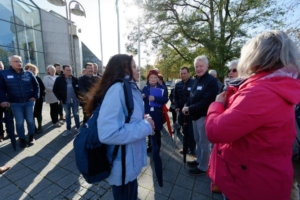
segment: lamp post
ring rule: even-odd
[[[78,16],[84,16],[86,17],[85,11],[83,7],[79,2],[75,0],[71,0],[67,7],[67,3],[66,0],[46,0],[50,3],[57,6],[66,6],[66,16],[68,25],[68,29],[69,40],[71,64],[75,71],[76,76],[77,74],[76,64],[75,57],[75,51],[73,45],[72,25],[71,18],[71,13]],[[75,2],[76,3],[75,7],[72,9],[70,9],[70,4]],[[83,10],[80,9],[82,8]]]
[[[117,23],[118,37],[118,52],[120,55],[120,34],[119,19],[119,13],[118,0],[116,0],[116,9],[117,19]]]
[[[100,4],[100,0],[98,0],[98,4],[99,18],[99,25],[100,37],[100,41],[101,57],[101,72],[103,75],[103,62],[104,64],[103,59],[103,53],[102,38],[102,33],[101,18],[101,13]]]

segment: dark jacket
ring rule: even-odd
[[[67,84],[65,76],[59,76],[61,77],[57,77],[54,83],[53,90],[53,92],[59,101],[62,101],[63,104],[65,104],[67,100]],[[78,99],[79,92],[78,79],[76,77],[72,76],[72,82],[73,88]]]
[[[154,111],[150,111],[151,107],[150,108],[148,97],[149,99],[150,91],[150,84],[146,84],[142,90],[142,93],[145,94],[145,97],[143,98],[145,110],[145,114],[150,114],[155,124],[155,130],[161,130],[163,125],[162,122],[163,122],[162,115],[162,106],[157,107],[153,107]],[[159,84],[157,84],[157,88],[164,89],[163,96],[161,97],[155,97],[155,103],[160,104],[162,105],[167,103],[168,101],[168,93],[167,89],[163,86]]]
[[[30,98],[35,97],[33,98],[38,99],[40,95],[39,92],[39,85],[35,77],[31,72],[23,70],[19,73],[17,73],[11,66],[10,68],[6,70],[2,70],[0,73],[0,102],[5,102],[7,101],[11,103],[21,103],[28,102]]]
[[[190,93],[190,97],[186,103],[185,106],[189,107],[189,112],[192,118],[192,120],[196,120],[202,117],[207,115],[207,111],[209,106],[215,99],[218,93],[219,88],[217,79],[206,72],[203,76],[199,77],[196,77],[196,79]]]
[[[175,108],[179,108],[181,110],[184,106],[185,102],[186,103],[190,96],[190,92],[193,86],[195,80],[191,78],[190,78],[184,83],[183,81],[179,81],[175,86],[174,96],[174,100]]]
[[[97,80],[101,78],[97,76],[92,76],[90,77],[86,75],[84,75],[80,77],[78,81],[79,85],[79,90],[81,94],[86,94]]]
[[[170,102],[171,102],[169,110],[171,112],[175,112],[174,96],[174,92],[175,88],[172,88],[170,93],[169,98]]]

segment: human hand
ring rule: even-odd
[[[145,98],[147,96],[144,94],[142,94],[142,98]]]
[[[147,115],[146,114],[144,118],[147,122],[148,120],[148,124],[149,122],[152,128],[153,131],[155,129],[155,125],[153,119],[152,121],[152,117],[148,114]]]
[[[183,107],[182,112],[184,115],[189,115],[189,107]]]
[[[32,101],[36,101],[37,100],[33,97],[28,100]]]
[[[154,101],[155,99],[155,97],[153,96],[149,96],[149,101]]]
[[[218,102],[220,102],[224,104],[226,102],[227,98],[227,92],[225,92],[227,91],[223,92],[218,95],[217,96],[215,101]]]
[[[6,108],[6,107],[10,107],[10,103],[8,102],[2,102],[1,105],[1,107]]]

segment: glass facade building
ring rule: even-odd
[[[9,66],[8,57],[12,55],[17,55],[21,56],[23,60],[23,64],[31,63],[35,65],[39,68],[40,73],[45,74],[45,66],[44,51],[41,26],[40,11],[37,5],[35,5],[33,1],[29,0],[0,0],[0,59],[4,64],[6,68]]]

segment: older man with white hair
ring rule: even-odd
[[[210,143],[207,138],[205,130],[205,119],[209,105],[214,101],[219,91],[217,79],[209,74],[207,70],[209,66],[207,57],[204,54],[195,58],[194,63],[195,70],[196,74],[196,79],[192,88],[190,92],[190,98],[185,104],[182,110],[183,114],[191,116],[193,125],[194,135],[195,143],[196,141],[197,150],[196,152],[197,160],[193,161],[187,162],[187,166],[190,167],[189,174],[194,175],[201,175],[206,174],[210,154],[211,150],[210,147]]]
[[[224,85],[223,87],[223,85],[218,79],[217,75],[217,71],[213,69],[212,69],[207,72],[218,80],[218,86],[219,88],[218,94],[222,92],[223,90]]]
[[[24,148],[27,146],[25,137],[24,120],[26,120],[28,130],[29,138],[29,143],[30,145],[34,144],[35,139],[34,138],[35,129],[34,122],[33,111],[34,103],[39,97],[39,85],[34,75],[29,71],[25,71],[22,67],[22,59],[19,55],[14,55],[9,57],[10,68],[6,70],[0,71],[0,99],[1,107],[11,107],[11,109],[16,121],[16,130],[20,140],[20,146]]]

